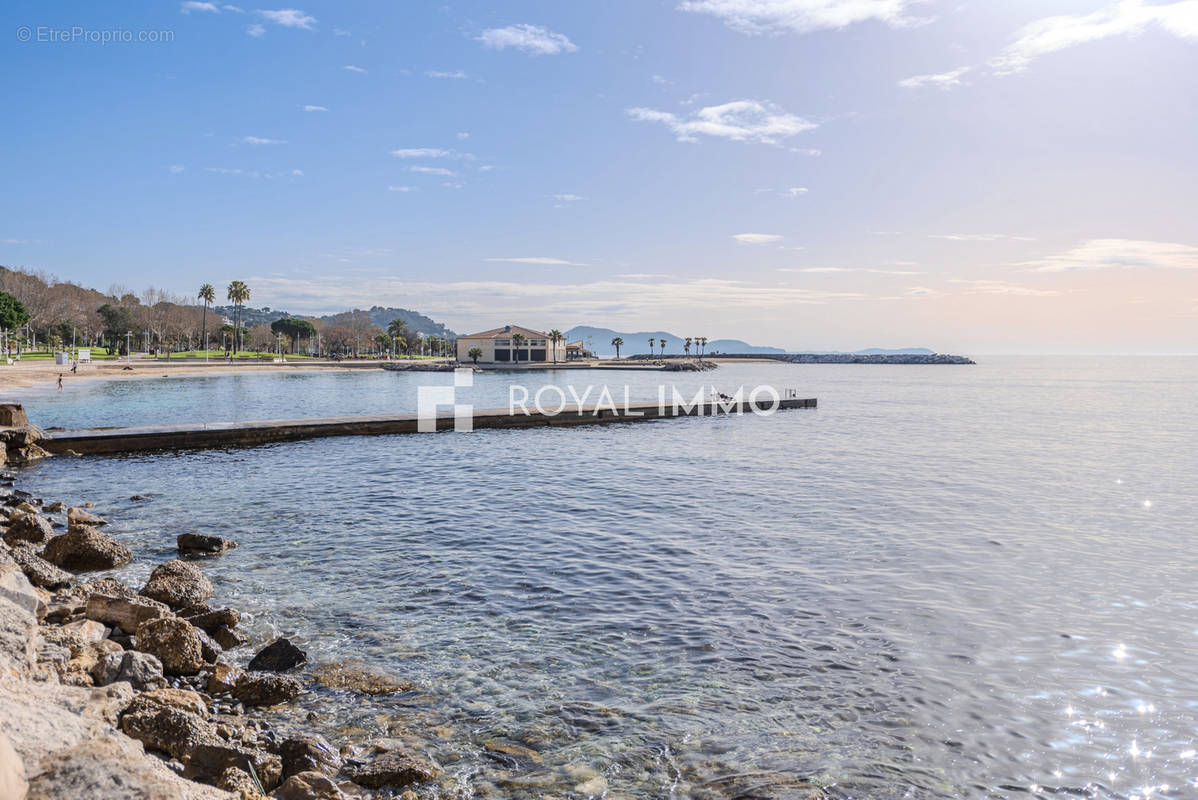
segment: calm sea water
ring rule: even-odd
[[[663,378],[682,387],[771,384],[820,398],[820,408],[767,417],[690,419],[623,426],[322,440],[261,448],[114,458],[54,459],[26,471],[22,484],[51,500],[93,500],[138,557],[122,574],[136,581],[172,553],[176,533],[196,531],[231,536],[241,547],[204,565],[223,601],[248,611],[255,646],[281,631],[299,640],[316,663],[353,657],[413,681],[417,690],[385,699],[314,689],[300,703],[329,737],[392,737],[430,754],[447,768],[446,796],[723,798],[1188,797],[1198,792],[1198,358],[992,359],[974,367],[733,365],[699,376],[606,374],[618,397],[627,378],[632,396],[652,398]],[[65,394],[26,393],[31,416],[46,427],[411,411],[417,383],[449,378],[375,373],[168,379],[69,387]],[[506,377],[486,375],[463,398],[479,407],[506,405]],[[591,376],[543,372],[538,380],[584,384]]]

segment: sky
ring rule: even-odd
[[[84,2],[7,0],[0,9],[0,92],[7,112],[0,130],[0,262],[98,288],[155,286],[193,297],[201,283],[249,283],[252,304],[311,314],[384,304],[419,310],[463,333],[508,323],[565,330],[577,324],[743,340],[795,350],[922,346],[955,353],[1198,353],[1198,0],[976,0],[604,0],[422,3],[308,2],[297,8],[216,2]]]

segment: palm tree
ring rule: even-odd
[[[557,346],[564,338],[564,337],[561,331],[557,329],[553,329],[547,334],[553,348],[553,363],[556,364],[556,350]]]
[[[611,340],[611,345],[616,348],[616,358],[619,359],[620,357],[620,347],[624,344],[624,340],[620,337],[616,337]]]
[[[476,365],[479,359],[484,354],[481,348],[477,346],[469,348],[468,355],[472,360]]]
[[[685,355],[689,356],[692,342],[693,341],[692,337],[686,337],[684,344],[684,351]]]
[[[215,292],[214,287],[210,284],[206,283],[201,286],[197,297],[202,300],[204,305],[203,318],[203,338],[205,350],[207,350],[206,315],[209,305],[215,303]],[[207,358],[207,351],[204,357]]]
[[[524,342],[526,338],[522,333],[514,333],[511,338],[516,363],[519,364],[519,348]]]
[[[250,299],[250,289],[245,283],[239,280],[235,280],[230,283],[227,289],[227,298],[234,303],[235,309],[235,326],[237,337],[235,351],[241,351],[242,340],[241,310],[244,302]]]
[[[650,347],[650,356],[652,357],[654,351],[656,339],[652,337],[648,339]]]
[[[661,355],[664,356],[665,349],[667,342],[666,338],[659,339],[659,345],[661,349]]]
[[[707,337],[697,337],[696,341],[698,342],[701,348],[705,348],[707,341]],[[702,355],[702,350],[700,350],[700,358]]]

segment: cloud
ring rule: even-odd
[[[1064,294],[1062,291],[1040,289],[994,280],[974,280],[952,279],[949,283],[962,284],[967,286],[963,293],[970,294],[981,294],[1038,297],[1058,296]]]
[[[414,192],[418,191],[418,187],[406,185],[390,185],[387,187],[387,191],[405,193]]]
[[[274,172],[263,172],[256,170],[247,170],[239,168],[205,167],[204,171],[210,173],[233,176],[242,176],[256,179],[260,178],[269,180],[281,177],[296,176],[303,176],[303,172],[297,169]]]
[[[859,273],[880,274],[902,276],[914,276],[927,274],[919,271],[895,270],[889,270],[873,268],[815,267],[809,268],[778,268],[778,272],[792,272],[818,274],[849,273]]]
[[[1018,32],[1015,40],[1004,49],[1000,55],[988,62],[998,75],[1011,74],[1026,70],[1032,61],[1042,56],[1085,43],[1122,35],[1136,35],[1151,27],[1156,27],[1183,39],[1198,40],[1198,0],[1186,0],[1158,5],[1149,5],[1140,0],[1120,0],[1106,8],[1089,14],[1062,15],[1043,18],[1027,25]]]
[[[459,140],[465,140],[469,138],[470,134],[464,131],[456,133],[456,138]]]
[[[741,244],[750,245],[759,245],[772,243],[780,241],[785,237],[780,235],[756,233],[743,233],[733,235],[732,238]]]
[[[626,112],[633,120],[662,123],[672,130],[680,142],[697,142],[699,134],[736,141],[756,142],[775,145],[786,139],[819,127],[814,123],[789,113],[768,102],[753,100],[738,100],[720,105],[701,108],[686,120],[672,113],[645,108],[630,108]]]
[[[554,207],[557,208],[563,208],[568,207],[577,202],[587,198],[579,195],[567,193],[560,194],[553,194],[552,198],[556,201]]]
[[[355,65],[345,65],[342,69],[349,71],[363,74],[367,73],[367,70]]]
[[[312,30],[317,21],[314,17],[308,15],[298,9],[280,9],[276,10],[257,10],[256,13],[272,23],[285,27],[298,28],[308,30]]]
[[[987,233],[977,234],[966,234],[956,233],[954,234],[933,234],[928,236],[928,238],[962,242],[990,242],[1002,240],[1021,241],[1029,242],[1035,240],[1035,238],[1004,234]]]
[[[683,11],[709,15],[720,19],[730,28],[749,35],[768,33],[805,33],[821,30],[837,30],[861,22],[876,21],[895,26],[912,24],[915,20],[905,17],[904,12],[919,0],[684,0],[676,7]]]
[[[461,70],[451,72],[430,70],[425,72],[426,77],[441,79],[464,79],[468,78],[468,74]]]
[[[502,50],[511,47],[535,55],[554,55],[564,52],[576,52],[579,48],[570,41],[565,35],[553,32],[543,27],[524,24],[518,24],[500,28],[487,29],[475,39],[489,48]]]
[[[177,174],[183,172],[186,168],[182,165],[172,165],[168,167],[169,171],[173,174]]]
[[[340,37],[348,37],[353,35],[350,31],[335,27],[333,30],[334,35]]]
[[[306,112],[328,112],[328,109],[326,107],[318,105],[305,105],[302,109]]]
[[[436,148],[403,148],[391,151],[391,155],[401,159],[418,158],[435,158],[450,157],[454,155],[453,151]]]
[[[246,27],[246,34],[255,38],[259,38],[265,35],[266,30],[264,26],[254,22]]]
[[[784,190],[780,195],[787,197],[798,197],[807,194],[809,190],[804,187],[791,187]]]
[[[529,264],[542,265],[559,265],[584,266],[586,265],[561,259],[549,257],[493,257],[484,259],[489,262],[505,262]]]
[[[1191,270],[1198,269],[1198,247],[1184,244],[1126,239],[1094,239],[1066,251],[1040,259],[1024,262],[1019,265],[1037,272],[1063,272],[1088,270],[1145,268],[1154,269],[1178,269]]]
[[[180,10],[182,14],[189,14],[193,11],[197,11],[215,13],[219,13],[220,9],[212,2],[199,2],[195,0],[189,0],[189,2],[182,2]]]
[[[945,292],[929,287],[918,286],[909,288],[899,295],[895,296],[882,297],[883,300],[931,299],[938,299],[947,296]]]
[[[948,90],[963,85],[961,77],[971,71],[972,67],[966,66],[946,73],[918,75],[903,79],[896,83],[900,88],[917,89],[927,87],[932,87],[944,90]]]
[[[287,144],[286,140],[281,140],[268,138],[264,138],[252,136],[243,136],[240,140],[243,144],[256,145],[254,146],[276,145]]]
[[[456,174],[448,169],[437,167],[417,166],[413,166],[408,169],[413,173],[451,177]]]

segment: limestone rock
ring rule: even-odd
[[[33,545],[19,542],[11,548],[10,554],[14,561],[20,566],[21,570],[33,585],[54,591],[60,590],[70,585],[73,579],[72,574],[52,564],[39,556]]]
[[[139,594],[164,603],[174,609],[180,609],[207,600],[214,592],[212,585],[199,569],[193,565],[179,560],[171,560],[155,568]]]
[[[223,771],[215,783],[217,787],[233,793],[243,798],[252,797],[259,794],[259,788],[249,773],[236,767],[229,767]]]
[[[4,734],[0,734],[0,798],[18,800],[26,795],[27,787],[23,763]]]
[[[380,695],[411,690],[411,683],[377,670],[357,661],[347,661],[334,664],[323,665],[314,671],[314,676],[319,683],[327,688],[336,689],[350,689],[373,695]]]
[[[305,771],[288,777],[284,782],[272,795],[277,800],[346,800],[346,796],[335,782],[325,775],[314,771]]]
[[[247,666],[252,671],[263,671],[282,672],[293,668],[307,661],[307,655],[286,638],[280,637],[257,653]]]
[[[322,737],[316,734],[286,739],[281,746],[280,753],[282,760],[282,774],[284,778],[305,772],[314,772],[329,775],[335,775],[341,767],[341,758],[337,751]]]
[[[161,685],[164,681],[163,666],[160,660],[152,654],[133,651],[123,651],[108,654],[102,657],[92,671],[92,675],[97,686],[104,686],[121,681],[129,682],[135,690]]]
[[[181,555],[218,555],[236,547],[236,542],[217,536],[185,533],[177,535],[177,548]]]
[[[86,571],[108,569],[127,563],[133,559],[130,549],[93,528],[81,527],[53,537],[46,546],[43,555],[46,560],[62,568],[77,571]]]
[[[28,542],[32,544],[40,544],[51,538],[54,534],[53,528],[49,520],[35,513],[21,512],[10,517],[8,524],[8,530],[3,537],[4,542],[10,545],[14,545],[19,542]]]
[[[210,634],[214,634],[216,630],[223,626],[235,627],[239,624],[241,617],[240,613],[234,608],[222,608],[218,609],[208,609],[199,613],[193,614],[187,613],[192,609],[183,609],[178,613],[187,621]]]
[[[107,636],[108,630],[104,624],[90,619],[83,619],[61,626],[63,630],[76,634],[84,644],[99,642]]]
[[[348,767],[345,772],[352,781],[366,787],[376,789],[387,787],[401,788],[413,784],[431,781],[440,777],[443,773],[440,767],[425,758],[391,750],[379,756],[368,764]]]
[[[238,768],[249,774],[256,774],[265,789],[269,791],[279,785],[281,778],[281,760],[278,756],[259,750],[226,743],[202,744],[193,749],[187,762],[184,775],[194,780],[199,780],[212,783],[219,779],[230,767]]]
[[[165,617],[141,623],[136,632],[136,649],[155,656],[161,661],[165,673],[170,674],[193,675],[204,665],[203,647],[199,631],[185,621],[172,617]]]
[[[98,526],[107,524],[107,521],[96,515],[81,508],[71,507],[67,511],[68,528],[84,526]]]
[[[160,688],[138,694],[128,708],[125,713],[134,713],[152,710],[162,707],[170,707],[203,717],[207,716],[209,711],[207,703],[198,692],[184,689]]]
[[[247,644],[248,638],[235,629],[222,625],[213,632],[212,637],[221,648],[225,650],[229,650]]]
[[[131,737],[143,743],[146,747],[165,752],[178,759],[185,760],[197,746],[214,741],[216,737],[213,727],[200,716],[171,706],[152,706],[143,710],[126,712],[121,719],[121,730]]]
[[[87,598],[84,614],[89,619],[118,627],[127,632],[135,632],[141,623],[170,615],[170,610],[165,604],[143,597],[125,597],[99,593],[94,593]]]
[[[268,673],[248,675],[237,682],[232,691],[233,695],[246,706],[264,706],[275,705],[295,699],[301,692],[302,686],[297,680],[286,676]]]
[[[227,664],[217,663],[213,669],[208,681],[207,688],[208,693],[214,695],[229,692],[230,694],[240,682],[248,677],[247,673],[241,669]]]

